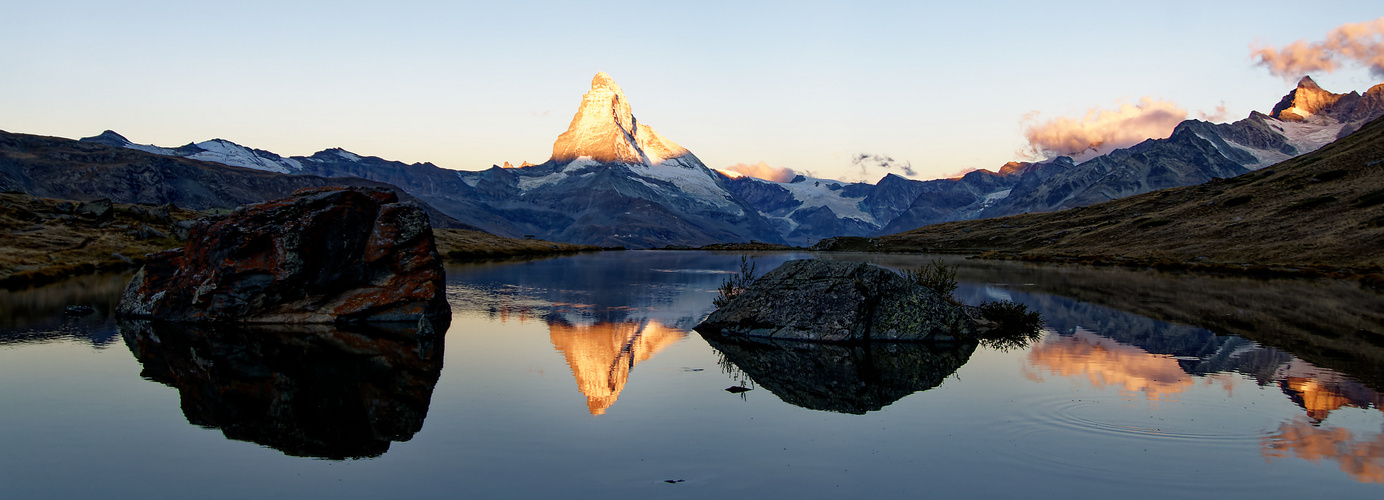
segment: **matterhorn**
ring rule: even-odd
[[[511,232],[558,241],[632,248],[664,246],[698,246],[712,243],[762,241],[781,242],[781,238],[765,217],[729,191],[726,178],[710,170],[693,153],[638,121],[622,88],[605,72],[596,74],[567,130],[557,137],[550,160],[533,166],[459,173],[466,185],[479,189],[478,197],[511,222]]]

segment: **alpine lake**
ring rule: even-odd
[[[1384,498],[1384,296],[1351,282],[1233,278],[941,258],[958,269],[960,301],[1013,300],[1041,313],[1045,323],[1041,338],[1027,345],[883,343],[860,345],[710,341],[691,329],[710,312],[718,285],[739,267],[741,253],[624,250],[535,260],[449,265],[447,294],[454,314],[449,324],[343,328],[183,328],[117,321],[110,315],[130,275],[88,276],[34,290],[0,293],[0,498],[842,498]],[[760,274],[796,257],[862,260],[896,270],[916,268],[938,257],[921,255],[751,253]],[[73,305],[91,306],[91,314],[66,312]]]

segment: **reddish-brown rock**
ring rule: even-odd
[[[239,207],[224,219],[199,221],[192,229],[185,247],[148,255],[146,266],[136,274],[124,292],[118,311],[121,316],[182,322],[311,323],[378,321],[410,321],[451,316],[445,297],[445,273],[425,211],[410,203],[401,203],[391,190],[379,188],[331,188],[302,189],[286,199]]]

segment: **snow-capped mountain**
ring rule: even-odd
[[[161,155],[183,157],[197,160],[210,161],[227,165],[288,174],[304,173],[302,165],[295,159],[282,157],[269,151],[247,148],[223,139],[214,139],[198,143],[192,143],[176,148],[168,148],[133,143],[114,131],[108,130],[96,136],[80,139],[85,142],[92,142],[138,150]]]
[[[933,223],[971,218],[998,199],[1004,197],[1018,180],[1017,170],[1010,168],[997,173],[984,170],[975,171],[958,178],[920,181],[889,174],[875,184],[847,182],[798,176],[786,184],[725,172],[733,192],[767,217],[790,244],[808,246],[823,238],[834,236],[864,236],[888,233],[903,220],[907,229]]]
[[[605,73],[596,74],[567,130],[554,141],[552,158],[542,164],[471,171],[446,170],[429,163],[405,164],[331,148],[306,157],[286,157],[219,139],[173,148],[136,144],[111,131],[81,140],[126,148],[281,173],[335,177],[358,177],[395,185],[451,216],[499,235],[631,248],[757,241],[808,245],[829,236],[865,236],[895,233],[934,223],[1066,209],[1165,188],[1203,183],[1217,177],[1231,177],[1309,152],[1358,129],[1361,124],[1384,114],[1384,83],[1363,93],[1333,94],[1306,77],[1266,115],[1255,111],[1243,120],[1219,124],[1196,120],[1182,121],[1168,139],[1150,140],[1078,164],[1066,156],[1034,163],[1008,163],[996,172],[981,169],[957,178],[917,181],[890,174],[873,184],[804,177],[781,183],[708,169],[694,154],[637,120],[622,89]]]
[[[1062,157],[1025,172],[1009,195],[979,213],[976,217],[985,218],[1022,213],[1051,211],[1087,205],[1166,188],[1200,184],[1215,178],[1228,178],[1261,168],[1313,151],[1356,130],[1364,123],[1384,115],[1384,84],[1376,85],[1364,93],[1334,94],[1321,89],[1310,77],[1305,77],[1267,115],[1254,111],[1246,118],[1232,123],[1216,124],[1198,120],[1187,120],[1178,125],[1170,137],[1142,143],[1076,164]]]
[[[503,214],[520,233],[558,241],[637,248],[670,245],[702,245],[721,242],[782,241],[766,219],[730,192],[723,177],[714,173],[689,151],[637,121],[622,89],[605,73],[596,74],[568,129],[555,140],[552,159],[539,165],[505,169],[497,167],[485,171],[454,173],[468,189],[461,195],[484,202],[495,213]]]

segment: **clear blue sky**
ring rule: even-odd
[[[606,71],[624,88],[637,117],[714,167],[760,162],[836,178],[860,178],[849,159],[856,153],[883,154],[912,163],[923,179],[975,168],[998,168],[1025,145],[1020,120],[1034,110],[1044,118],[1071,116],[1147,96],[1175,103],[1194,116],[1224,104],[1232,119],[1269,108],[1293,86],[1251,62],[1248,47],[1257,40],[1277,47],[1299,39],[1319,40],[1334,26],[1379,18],[1379,1],[1185,1],[1037,4],[1026,2],[600,2],[358,2],[0,1],[0,130],[75,138],[114,129],[135,142],[174,146],[218,137],[285,155],[304,155],[330,147],[407,162],[428,161],[452,169],[479,170],[502,162],[546,161],[596,71]],[[1312,75],[1326,90],[1362,91],[1378,81],[1362,68],[1350,67],[1330,75]]]

